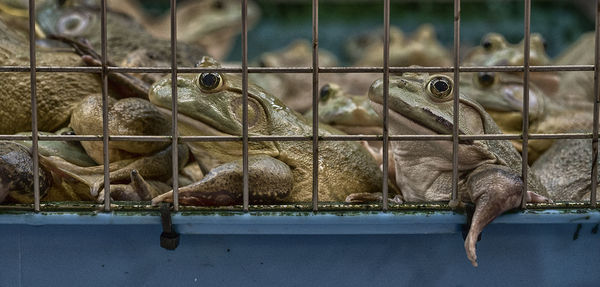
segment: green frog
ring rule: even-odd
[[[524,40],[516,44],[509,43],[501,34],[495,33],[489,33],[482,38],[480,45],[470,50],[466,55],[462,62],[467,66],[520,66],[524,64]],[[557,95],[556,100],[563,100],[560,95],[556,94],[561,85],[562,79],[559,73],[553,72],[538,72],[529,74],[530,81],[538,85],[547,96]],[[550,65],[551,61],[546,52],[547,43],[541,34],[536,33],[532,33],[530,37],[530,52],[529,65],[533,66]],[[522,73],[512,73],[518,75],[522,77]]]
[[[368,97],[356,95],[349,95],[338,85],[334,83],[330,83],[322,86],[319,92],[319,121],[325,124],[327,124],[348,134],[360,134],[373,135],[382,134],[382,122],[379,116],[372,108],[369,103]],[[312,109],[304,115],[307,119],[312,119]]]
[[[118,64],[131,63],[130,54],[143,49],[150,59],[154,60],[151,66],[162,66],[171,62],[171,54],[170,41],[156,39],[134,20],[126,15],[108,10],[107,15],[107,52],[109,61]],[[89,6],[83,1],[73,1],[51,5],[47,5],[38,11],[37,20],[44,32],[49,35],[57,35],[87,39],[96,52],[101,50],[101,24],[99,4]],[[193,66],[197,60],[207,53],[204,49],[183,43],[177,43],[177,64],[181,66]]]
[[[552,199],[558,201],[589,201],[591,190],[592,143],[590,139],[563,139],[559,140],[555,140],[554,144],[532,165],[532,169],[546,187]]]
[[[312,87],[312,75],[305,73],[254,73],[249,75],[250,79],[263,88],[274,95],[278,96],[287,106],[301,113],[307,112],[312,106],[312,90],[305,87]],[[306,40],[300,40],[296,40],[286,47],[280,50],[263,53],[258,59],[257,64],[263,67],[312,67],[312,45]],[[366,93],[370,84],[377,76],[373,74],[368,74],[352,73],[348,74],[330,73],[319,73],[319,83],[335,83],[343,87],[347,91],[356,94],[362,94]],[[338,60],[332,53],[324,49],[319,49],[319,66],[323,67],[334,66],[338,66]]]
[[[242,132],[242,80],[238,75],[215,73],[180,74],[177,79],[179,111],[178,116],[179,133],[184,136],[240,136]],[[310,202],[312,195],[312,154],[311,143],[306,141],[250,141],[249,146],[249,180],[250,202],[254,204],[268,204],[302,202]],[[344,201],[351,192],[374,193],[381,191],[382,174],[374,160],[362,146],[352,142],[327,141],[319,143],[319,201]],[[230,205],[242,203],[242,169],[241,165],[242,145],[241,141],[226,142],[205,141],[188,143],[193,154],[207,152],[222,163],[214,168],[199,182],[179,189],[179,203],[186,205]],[[281,101],[250,82],[248,89],[248,130],[250,136],[263,135],[310,135],[312,131],[311,123],[300,114],[285,106]],[[159,107],[167,114],[171,114],[171,78],[164,78],[152,86],[149,95],[150,101]],[[152,199],[154,204],[164,201],[172,201],[172,191]],[[206,57],[201,62],[201,67],[219,67],[214,59]],[[326,125],[319,125],[319,135],[331,135],[332,129]]]
[[[398,27],[390,26],[390,47],[389,62],[390,66],[409,66],[413,65],[428,66],[450,66],[452,63],[450,53],[437,39],[434,27],[430,24],[423,24],[415,30],[410,37],[406,37],[403,32]],[[354,66],[379,66],[383,65],[383,30],[378,31],[356,36],[350,39],[346,45],[346,51],[348,55],[354,62]]]
[[[38,130],[52,132],[67,125],[72,108],[86,95],[97,93],[101,90],[101,83],[98,76],[90,73],[37,73],[36,82],[38,109]],[[0,115],[3,119],[0,123],[0,134],[13,134],[19,132],[31,130],[31,114],[30,77],[29,73],[0,72],[0,81],[4,83],[0,93]],[[0,65],[7,66],[29,66],[29,47],[27,39],[8,27],[4,22],[0,21]],[[71,51],[44,49],[37,49],[36,56],[36,65],[41,66],[81,66],[85,65],[79,56]]]
[[[508,73],[481,72],[479,73],[466,73],[461,78],[460,89],[484,107],[504,133],[515,134],[520,134],[522,130],[523,90],[523,77]],[[557,102],[552,98],[548,97],[545,92],[534,83],[529,84],[529,133],[562,133],[574,130],[591,130],[593,117],[591,105],[579,102],[578,107],[566,106],[561,102]],[[552,145],[552,140],[548,139],[540,140],[528,140],[528,160],[531,164]],[[520,151],[522,147],[521,140],[513,140],[513,145]]]
[[[506,211],[520,206],[522,197],[523,183],[521,179],[521,157],[508,141],[498,140],[465,140],[459,142],[458,153],[458,187],[459,191],[457,201],[450,201],[451,206],[460,206],[466,203],[473,203],[475,207],[469,232],[465,240],[465,247],[468,259],[477,267],[476,246],[477,239],[483,228],[495,218]],[[454,83],[450,77],[443,75],[434,75],[405,73],[402,77],[390,77],[389,104],[390,134],[412,134],[427,135],[452,134],[453,113]],[[447,201],[451,200],[452,156],[452,141],[393,141],[392,147],[396,169],[396,179],[405,201],[412,202],[435,201]],[[459,134],[466,135],[502,133],[492,119],[477,102],[461,94],[459,98]],[[526,198],[527,202],[548,202],[546,191],[533,174],[529,171]],[[383,108],[383,79],[373,83],[369,92],[369,98],[375,110],[381,115]]]

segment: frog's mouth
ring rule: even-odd
[[[201,121],[197,120],[193,118],[180,113],[178,113],[178,117],[177,121],[180,126],[180,130],[191,131],[195,134],[182,134],[185,136],[232,136],[229,134],[221,131]],[[172,119],[172,110],[168,109],[157,106],[155,107],[163,114],[168,116]]]

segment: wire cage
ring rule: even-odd
[[[243,163],[243,212],[251,210],[249,203],[248,176],[248,143],[254,141],[312,141],[313,167],[312,206],[307,207],[313,211],[319,211],[318,184],[318,143],[324,141],[356,141],[363,140],[383,142],[383,154],[388,154],[389,141],[418,141],[441,140],[452,141],[453,151],[452,200],[457,200],[458,170],[458,146],[460,140],[522,140],[522,180],[527,183],[528,140],[533,139],[592,139],[593,159],[598,157],[598,82],[597,78],[598,54],[596,49],[595,65],[564,65],[530,66],[530,33],[531,0],[524,0],[524,61],[522,66],[460,66],[460,0],[454,1],[454,18],[453,65],[449,67],[394,67],[389,65],[390,27],[390,0],[384,1],[383,67],[319,67],[319,4],[317,0],[312,0],[312,67],[251,67],[248,63],[248,1],[241,1],[242,21],[241,33],[242,59],[241,67],[213,68],[203,68],[177,67],[176,52],[177,42],[176,1],[171,0],[171,68],[143,67],[116,67],[107,65],[107,1],[101,1],[101,45],[102,67],[45,67],[36,65],[36,45],[30,45],[30,66],[0,66],[0,72],[31,72],[32,136],[0,135],[1,140],[32,140],[34,182],[34,202],[32,211],[39,212],[43,210],[40,200],[38,141],[103,141],[104,187],[110,189],[108,146],[108,141],[170,141],[173,148],[179,143],[203,141],[241,141],[243,145],[242,155]],[[108,131],[108,74],[120,72],[135,73],[170,73],[174,84],[178,73],[199,73],[208,72],[239,73],[242,77],[243,100],[242,107],[243,132],[241,137],[235,136],[179,136],[177,120],[177,88],[172,84],[172,136],[134,136],[110,135]],[[523,125],[521,134],[458,135],[458,97],[454,98],[453,130],[451,135],[390,135],[388,113],[389,74],[404,72],[440,72],[453,73],[454,83],[459,81],[461,72],[523,72]],[[36,88],[36,76],[37,72],[70,72],[99,74],[102,79],[103,115],[103,135],[38,135]],[[312,74],[313,114],[312,121],[313,131],[312,136],[248,136],[248,73],[299,73]],[[318,99],[319,75],[323,73],[374,73],[383,75],[384,91],[383,135],[341,135],[319,136]],[[594,120],[592,133],[529,134],[529,73],[552,71],[594,71]],[[588,204],[579,203],[547,205],[536,205],[544,208],[559,207],[596,207],[597,161],[593,160],[591,171],[591,196]],[[371,206],[373,210],[388,211],[388,158],[383,156],[383,200],[379,206]],[[177,175],[179,171],[177,153],[172,153],[174,211],[179,211],[178,190],[179,185]],[[103,210],[107,212],[119,207],[111,203],[110,192],[105,192]],[[35,26],[35,0],[29,2],[29,27]],[[35,42],[35,32],[30,28],[29,43]],[[598,21],[596,16],[596,44],[598,40]],[[455,85],[455,94],[460,93],[459,85]],[[409,205],[394,207],[402,210]],[[528,206],[522,199],[522,209]],[[330,205],[323,208],[336,208]],[[27,209],[20,205],[19,210]],[[47,205],[52,210],[57,208]]]
[[[591,193],[589,201],[546,204],[526,204],[526,183],[521,204],[523,211],[496,218],[495,223],[547,223],[550,227],[517,228],[516,233],[549,235],[572,230],[559,224],[579,224],[572,240],[579,236],[581,223],[600,223],[600,213],[597,209],[599,91],[598,69],[600,65],[599,49],[595,49],[595,65],[562,65],[530,66],[531,0],[524,0],[524,60],[521,66],[460,66],[461,0],[454,0],[452,65],[439,67],[395,67],[390,65],[390,0],[383,0],[383,65],[367,67],[325,67],[319,65],[319,0],[312,0],[312,65],[307,67],[255,67],[248,64],[248,0],[241,0],[241,66],[216,68],[196,67],[178,67],[176,55],[177,41],[176,0],[170,0],[171,48],[170,67],[110,67],[107,61],[107,0],[101,0],[101,67],[38,66],[36,60],[35,30],[29,30],[29,66],[0,66],[0,73],[13,72],[30,73],[31,85],[32,135],[0,135],[0,140],[32,140],[34,195],[34,204],[0,205],[0,224],[107,225],[159,225],[159,208],[143,203],[113,202],[110,196],[109,157],[109,141],[156,141],[169,142],[175,152],[178,144],[205,141],[242,142],[243,204],[239,206],[212,208],[179,205],[179,165],[177,153],[172,152],[173,192],[172,219],[181,234],[306,235],[329,235],[366,234],[370,235],[458,233],[457,226],[464,224],[464,217],[453,213],[447,203],[397,204],[388,202],[388,157],[383,157],[382,202],[375,204],[326,204],[319,201],[319,143],[329,141],[378,141],[382,143],[383,154],[388,154],[390,141],[452,141],[452,200],[458,199],[458,146],[462,140],[522,140],[522,180],[528,182],[528,141],[536,139],[592,139]],[[453,73],[454,84],[459,82],[462,72],[523,72],[523,117],[522,134],[506,134],[463,135],[459,133],[459,97],[454,97],[452,135],[391,135],[389,129],[389,96],[390,74],[404,72]],[[242,74],[242,116],[243,128],[241,136],[180,136],[178,132],[177,74],[206,72],[233,73]],[[39,135],[38,130],[36,73],[60,73],[64,72],[100,74],[102,85],[102,135]],[[248,78],[251,73],[294,73],[312,75],[312,136],[250,136],[248,130]],[[40,195],[38,141],[102,141],[104,169],[104,203],[42,203]],[[589,133],[534,134],[529,132],[529,85],[531,73],[553,71],[594,71],[593,131]],[[108,76],[112,73],[170,73],[173,117],[170,136],[136,136],[110,135],[108,127]],[[311,204],[251,205],[249,186],[249,143],[261,141],[302,141],[312,143],[312,200]],[[319,135],[319,75],[333,73],[369,73],[383,76],[383,131],[381,135]],[[308,265],[323,267],[321,259],[339,258],[351,270],[355,261],[364,259],[367,264],[385,264],[385,260],[373,260],[359,252],[352,257],[343,244],[364,244],[364,242],[333,236],[331,245],[344,246],[322,254],[301,246],[304,240],[313,243],[314,238],[290,239],[291,244],[302,247],[294,250],[274,244],[278,239],[219,239],[235,246],[241,245],[238,241],[249,241],[245,254],[231,260],[229,248],[222,254],[208,248],[204,251],[213,259],[244,262],[245,267],[255,263],[247,260],[265,255],[260,253],[273,246],[274,252],[299,260],[310,259],[313,264],[296,264],[299,272],[314,272]],[[110,226],[101,230],[104,236],[93,242],[107,243],[111,234],[128,231],[139,239],[147,236],[148,230],[135,227],[130,230]],[[451,254],[458,249],[463,260],[462,248],[446,248],[448,237],[438,237],[423,240],[420,236],[407,242],[436,246]],[[182,247],[187,254],[176,258],[184,264],[194,262],[195,258],[184,257],[205,246],[220,247],[219,243],[203,241]],[[485,273],[474,274],[464,270],[447,276],[470,275],[455,282],[486,282]],[[231,268],[231,264],[215,273],[224,278],[247,273],[243,266]],[[596,1],[595,44],[600,45],[600,1]],[[449,268],[442,262],[429,266],[427,259],[417,259],[416,268]],[[36,18],[35,1],[29,0],[29,27],[34,27]],[[550,272],[543,277],[546,283],[560,284],[562,275]],[[89,226],[73,229],[74,241],[89,238],[82,235]],[[76,257],[81,249],[56,248],[67,257]],[[564,245],[564,241],[556,242],[546,237],[545,251]],[[497,274],[505,272],[512,261],[499,261]],[[154,273],[148,285],[155,285],[166,280]],[[62,228],[42,229],[54,239]],[[322,283],[323,277],[311,276],[306,282]],[[375,238],[377,244],[388,244],[389,238]],[[411,246],[389,254],[410,253]],[[152,259],[161,260],[166,256],[161,253],[152,254]],[[164,230],[170,229],[171,221],[162,219]],[[129,247],[123,247],[112,254],[116,258]],[[292,225],[312,225],[307,229],[293,229]],[[554,255],[538,254],[541,262]],[[505,254],[502,246],[496,249],[495,255]],[[369,284],[372,277],[363,276],[363,284]],[[38,247],[33,246],[34,254],[44,254]],[[524,244],[521,253],[534,248]],[[428,277],[410,283],[429,282]],[[53,259],[45,259],[52,270]],[[590,249],[579,246],[576,252]],[[592,275],[590,281],[577,282],[598,282]],[[11,227],[5,235],[19,228]],[[289,273],[280,270],[281,278]],[[582,256],[586,262],[596,260]],[[552,270],[561,262],[546,268]],[[460,93],[458,84],[453,93]],[[597,224],[591,234],[597,234]],[[91,255],[89,261],[97,263]],[[380,245],[365,250],[372,251]],[[106,281],[98,280],[96,286]],[[388,285],[397,283],[391,279]]]

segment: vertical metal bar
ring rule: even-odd
[[[177,119],[178,112],[177,79],[177,34],[176,11],[176,0],[171,0],[170,5],[171,19],[170,17],[171,27],[171,73],[172,103],[172,128],[171,132],[172,136],[172,176],[173,180],[172,184],[173,194],[173,211],[179,211],[178,180],[178,168],[179,164],[178,159],[178,124]]]
[[[104,175],[104,210],[108,212],[110,209],[110,203],[111,199],[110,194],[109,159],[109,153],[108,149],[109,143],[108,120],[108,83],[107,60],[107,0],[101,0],[101,38],[102,70],[101,74],[102,80],[102,113],[103,135],[103,153]]]
[[[39,172],[39,163],[38,140],[38,126],[36,84],[36,45],[35,24],[36,20],[35,9],[35,0],[29,0],[29,41],[30,63],[30,80],[32,123],[32,149],[33,169],[34,191],[34,212],[40,212],[40,195]]]
[[[242,84],[243,100],[242,104],[243,118],[243,134],[242,132],[243,149],[242,153],[243,157],[243,208],[244,212],[248,212],[249,207],[249,198],[248,153],[248,72],[247,39],[247,0],[242,0],[242,33],[241,37],[242,41]]]
[[[452,202],[456,203],[458,196],[458,151],[459,143],[458,139],[459,123],[459,78],[460,80],[459,67],[460,63],[459,61],[460,39],[460,0],[455,0],[454,5],[454,52],[453,50],[454,58],[454,64],[453,79],[454,83],[453,87],[454,91],[453,106],[453,128],[452,132],[453,146],[452,169]]]
[[[388,169],[389,165],[388,158],[389,130],[388,132],[389,122],[388,100],[389,96],[389,56],[390,34],[390,0],[384,0],[384,32],[383,63],[383,137],[382,147],[383,159],[383,172],[382,195],[382,211],[388,211]]]
[[[592,207],[596,207],[597,193],[597,183],[598,169],[597,165],[598,157],[598,135],[600,95],[599,96],[600,88],[599,79],[600,57],[600,51],[599,47],[600,41],[600,0],[596,0],[596,7],[595,40],[595,55],[594,78],[594,99],[593,123],[592,146],[593,150],[592,159],[591,182],[591,188],[590,203]]]
[[[522,195],[521,208],[526,208],[526,201],[528,181],[527,173],[528,169],[528,141],[529,133],[528,129],[529,115],[529,75],[530,45],[530,20],[531,0],[525,0],[524,17],[524,63],[523,86],[523,98],[522,143],[522,167],[523,191]]]
[[[318,124],[318,115],[319,73],[318,69],[319,65],[318,56],[318,0],[312,0],[312,27],[313,31],[312,56],[312,74],[313,78],[312,80],[313,96],[312,100],[313,116],[313,137],[312,142],[313,162],[312,169],[313,173],[312,190],[313,190],[312,199],[313,211],[318,211],[318,168],[319,164],[318,157],[318,135],[319,131]]]

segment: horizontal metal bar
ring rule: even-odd
[[[318,67],[318,73],[383,73],[383,67]],[[551,66],[530,66],[529,72],[579,71],[594,71],[594,65],[555,65]],[[312,67],[248,67],[248,73],[312,73]],[[475,66],[471,67],[463,66],[459,68],[459,72],[482,72],[486,71],[495,72],[524,72],[524,66]],[[101,73],[102,67],[75,67],[59,66],[53,67],[43,66],[39,66],[35,68],[37,72],[71,72],[94,73]],[[145,73],[169,73],[173,70],[169,67],[107,67],[108,72]],[[233,73],[242,73],[241,67],[223,67],[219,68],[193,67],[177,67],[177,73],[199,73],[210,72]],[[444,72],[454,72],[454,67],[390,67],[390,73],[417,72],[425,72],[429,73]],[[0,66],[0,72],[30,72],[29,66]]]
[[[102,135],[38,135],[39,141],[102,141]],[[383,135],[328,135],[326,136],[319,136],[319,141],[383,141]],[[219,142],[242,141],[242,136],[181,136],[177,138],[182,142]],[[443,140],[452,140],[452,134],[446,135],[390,135],[388,140],[397,141],[420,141]],[[459,135],[459,140],[519,140],[523,138],[520,134],[482,134],[478,135]],[[171,136],[113,135],[108,137],[110,141],[150,141],[167,142],[171,141]],[[530,134],[529,139],[588,139],[592,138],[592,133],[560,133],[556,134]],[[249,136],[249,141],[257,142],[266,141],[312,141],[312,136],[287,136],[266,135],[262,136]],[[0,140],[32,140],[32,135],[0,135]]]

